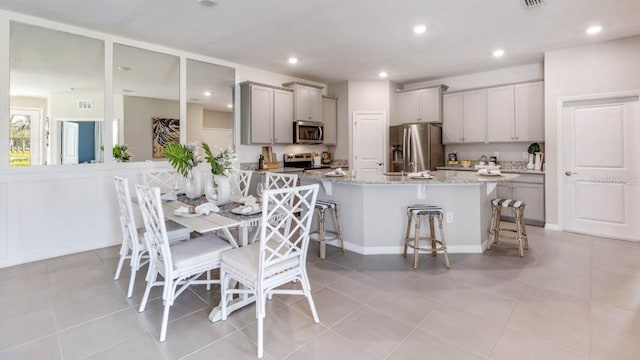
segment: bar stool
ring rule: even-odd
[[[489,233],[489,239],[487,245],[487,250],[491,249],[492,244],[497,243],[499,239],[501,231],[507,231],[515,233],[515,237],[508,237],[518,240],[519,257],[524,257],[524,250],[528,250],[528,240],[524,220],[525,203],[523,201],[508,199],[494,199],[491,201],[492,215]],[[503,229],[500,224],[501,210],[503,208],[509,208],[513,210],[515,218],[516,229],[507,228]]]
[[[408,218],[405,238],[404,251],[404,257],[406,257],[409,246],[414,250],[414,269],[418,269],[419,251],[430,251],[434,257],[440,251],[444,252],[446,268],[450,268],[450,262],[448,256],[443,226],[444,211],[440,207],[428,205],[413,205],[407,207],[407,214]],[[421,220],[423,216],[428,216],[430,233],[430,237],[420,237]],[[437,240],[435,234],[435,227],[434,220],[437,219],[440,233],[440,240]],[[431,247],[420,247],[420,240],[430,242]],[[410,234],[412,221],[415,221],[414,234]]]
[[[326,246],[325,242],[328,241],[339,240],[343,254],[344,252],[344,245],[337,208],[337,204],[333,202],[325,200],[316,200],[315,209],[318,215],[319,228],[309,233],[310,240],[320,241],[320,259],[326,259]],[[330,211],[333,215],[335,225],[335,229],[326,229],[326,224],[325,220],[327,211]]]

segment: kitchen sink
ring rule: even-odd
[[[408,173],[402,172],[386,172],[382,174],[386,176],[403,176],[407,174]]]

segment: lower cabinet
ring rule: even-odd
[[[517,181],[501,183],[497,184],[497,197],[507,199],[514,199],[523,201],[526,205],[524,215],[526,224],[543,226],[545,224],[544,205],[544,184],[538,182],[534,183]],[[512,211],[503,208],[502,215],[502,219],[510,221],[514,219]],[[532,175],[539,177],[541,175]]]

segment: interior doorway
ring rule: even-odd
[[[637,140],[640,136],[640,102],[637,94],[629,96],[605,96],[563,101],[561,148],[562,154],[561,180],[562,192],[562,217],[564,230],[600,236],[640,241],[640,201],[639,181],[640,171],[640,147]]]
[[[384,112],[362,112],[353,112],[353,168],[357,174],[372,173],[377,173],[382,174],[384,167],[384,162],[386,143],[386,120]]]

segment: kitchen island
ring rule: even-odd
[[[325,175],[326,171],[308,171],[300,176],[301,184],[321,183],[319,199],[331,200],[338,204],[345,245],[347,249],[363,254],[375,254],[402,253],[407,220],[406,207],[415,204],[426,204],[441,206],[446,213],[444,228],[449,253],[479,253],[483,251],[487,240],[490,215],[490,200],[496,197],[496,183],[510,181],[520,176],[516,174],[504,174],[500,176],[482,176],[470,172],[448,171],[432,171],[433,179],[414,179],[399,175],[389,176],[377,174],[360,174],[356,176],[330,177]]]

